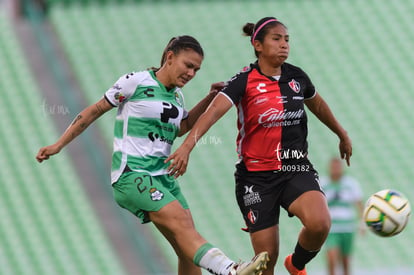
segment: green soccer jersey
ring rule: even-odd
[[[358,182],[352,177],[346,175],[341,177],[338,182],[333,182],[327,177],[322,177],[320,180],[321,186],[326,196],[330,212],[332,223],[330,231],[337,233],[354,232],[357,227],[357,212],[356,203],[362,200],[362,191]]]
[[[173,142],[178,135],[181,120],[186,118],[188,114],[185,110],[183,104],[183,97],[180,89],[176,87],[168,91],[163,84],[159,82],[153,71],[143,71],[141,72],[127,74],[123,76],[106,92],[104,96],[113,106],[118,107],[114,130],[114,139],[112,160],[111,179],[112,183],[116,182],[127,165],[131,170],[141,172],[146,172],[154,176],[166,174],[168,165],[163,162],[169,156]]]

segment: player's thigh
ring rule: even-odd
[[[261,171],[255,172],[247,171],[243,163],[236,165],[237,169],[235,175],[236,186],[235,187],[236,197],[238,205],[250,233],[272,227],[279,223],[280,207],[280,202],[279,200],[282,194],[282,185],[278,176],[272,171]]]
[[[330,216],[326,201],[324,196],[321,192],[317,191],[307,191],[295,200],[289,207],[289,213],[293,214],[299,218],[304,226],[314,229],[318,231],[324,231],[328,232],[331,224]]]
[[[178,184],[163,176],[152,176],[147,173],[141,172],[130,172],[122,175],[118,181],[113,184],[113,191],[116,202],[122,207],[128,210],[142,220],[143,223],[150,221],[148,214],[150,212],[156,212],[164,207],[174,201],[183,201],[184,207],[188,207],[186,202],[179,189]]]
[[[329,228],[330,226],[330,214],[325,196],[319,185],[319,180],[317,172],[312,168],[304,171],[295,172],[292,174],[286,186],[283,199],[283,207],[288,210],[289,214],[297,216],[301,220],[303,224],[322,225]]]

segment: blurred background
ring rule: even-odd
[[[171,37],[184,34],[194,35],[205,49],[205,61],[196,78],[184,88],[187,108],[191,107],[206,94],[212,82],[227,80],[255,59],[249,39],[241,35],[241,28],[247,22],[255,23],[264,16],[275,16],[289,27],[291,50],[288,62],[301,67],[308,73],[320,93],[328,103],[353,140],[354,150],[351,166],[345,170],[361,182],[365,199],[374,192],[387,188],[399,190],[414,203],[413,87],[414,63],[413,40],[414,1],[378,0],[374,1],[286,0],[252,1],[186,0],[0,0],[0,127],[0,274],[76,274],[147,275],[176,274],[176,258],[172,249],[151,224],[141,225],[135,217],[117,206],[112,197],[109,177],[114,111],[105,115],[57,156],[40,165],[34,160],[39,147],[53,143],[83,108],[97,101],[122,74],[158,65],[164,48]],[[187,174],[180,179],[183,191],[189,201],[197,228],[203,236],[234,259],[250,259],[253,254],[248,235],[239,229],[244,225],[235,200],[233,176],[235,160],[236,113],[234,108],[215,125],[200,142],[192,154]],[[414,274],[413,252],[414,242],[414,226],[412,221],[401,234],[391,238],[381,238],[369,233],[358,237],[352,264],[353,274]],[[322,176],[327,173],[329,158],[338,155],[338,139],[324,126],[309,114],[309,157]],[[293,250],[300,227],[299,222],[282,212],[280,224],[281,246],[277,274],[287,274],[282,265],[282,259]],[[324,252],[308,266],[308,274],[327,274]]]

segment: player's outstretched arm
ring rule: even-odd
[[[59,139],[54,144],[40,148],[36,156],[36,160],[41,163],[43,160],[47,160],[51,156],[59,153],[61,149],[69,143],[84,131],[89,125],[103,114],[109,110],[113,107],[105,98],[103,98],[94,104],[87,107],[76,116],[76,117]]]
[[[170,161],[171,162],[168,168],[170,175],[174,175],[176,178],[184,174],[188,165],[189,155],[192,150],[198,141],[209,129],[216,122],[231,108],[232,104],[225,95],[218,94],[211,103],[207,109],[199,118],[184,141],[178,149],[165,160],[166,163]]]

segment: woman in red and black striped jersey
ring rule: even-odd
[[[166,161],[173,160],[169,168],[176,177],[185,173],[190,153],[198,141],[218,119],[222,117],[234,104],[238,110],[238,129],[237,146],[239,157],[235,172],[237,201],[244,217],[254,250],[258,251],[268,251],[271,259],[269,267],[263,274],[273,274],[278,255],[279,245],[279,223],[280,207],[284,208],[290,215],[298,217],[303,225],[293,254],[286,257],[285,265],[290,274],[306,275],[305,266],[319,251],[327,236],[331,222],[325,197],[319,185],[318,175],[307,156],[307,117],[304,105],[322,122],[338,136],[340,156],[349,164],[352,151],[351,141],[346,132],[335,118],[327,104],[317,92],[308,75],[300,68],[285,62],[289,53],[289,35],[285,25],[273,17],[264,17],[255,24],[247,23],[242,29],[249,38],[258,60],[246,67],[229,81],[212,102],[206,111],[199,119],[183,143]]]

